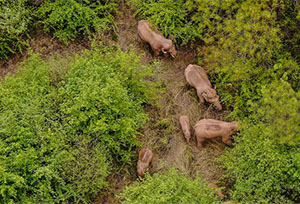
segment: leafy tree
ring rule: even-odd
[[[233,199],[247,203],[292,203],[299,198],[300,190],[299,185],[300,179],[300,174],[299,170],[300,164],[299,143],[300,139],[299,134],[300,116],[299,112],[300,108],[300,92],[294,92],[288,82],[282,80],[273,82],[270,86],[263,89],[262,94],[262,99],[257,103],[252,104],[252,117],[242,125],[239,136],[235,136],[235,147],[224,155],[219,159],[227,169],[228,175],[234,182],[234,188],[231,193]]]
[[[192,9],[198,8],[199,13],[194,17],[203,22],[204,40],[207,46],[201,49],[200,54],[204,57],[198,63],[205,64],[209,69],[213,79],[216,83],[223,102],[233,108],[232,116],[242,118],[251,114],[247,111],[249,107],[248,100],[259,100],[261,97],[261,89],[273,81],[282,77],[288,78],[293,87],[297,89],[297,82],[299,78],[300,67],[290,53],[283,49],[284,47],[282,41],[284,37],[278,23],[278,12],[286,9],[285,4],[280,1],[271,1],[267,0],[261,1],[246,0],[242,1],[228,1],[216,2],[205,4],[206,1],[197,0],[195,4],[190,2]]]

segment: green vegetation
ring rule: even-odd
[[[10,55],[18,52],[22,54],[22,50],[27,46],[26,38],[30,37],[31,33],[43,26],[44,31],[53,33],[54,36],[65,43],[67,43],[80,35],[85,35],[92,36],[93,33],[101,33],[106,30],[112,28],[114,23],[114,17],[113,15],[116,11],[116,6],[115,1],[75,0],[61,0],[51,1],[47,0],[39,6],[32,5],[32,0],[0,0],[0,59],[7,59]]]
[[[85,51],[85,53],[64,60],[59,58],[48,62],[43,61],[38,55],[33,55],[21,66],[16,75],[7,77],[0,85],[0,153],[1,178],[0,183],[1,192],[0,203],[90,203],[90,199],[106,185],[106,178],[110,173],[112,165],[117,168],[130,162],[133,155],[132,151],[138,144],[135,138],[138,129],[145,123],[147,116],[143,111],[143,105],[151,101],[151,84],[143,81],[143,77],[151,75],[151,68],[143,66],[139,63],[139,58],[132,53],[126,54],[115,48],[107,49]]]
[[[146,1],[136,0],[129,1],[137,8],[136,14],[141,18],[146,18],[153,22],[165,36],[173,35],[180,44],[192,43],[197,39],[202,40],[206,45],[200,49],[199,55],[201,59],[198,64],[205,64],[209,69],[213,79],[217,85],[223,102],[229,107],[233,107],[232,117],[244,117],[248,115],[248,100],[259,100],[261,97],[261,89],[272,81],[284,77],[288,78],[294,89],[299,89],[298,81],[300,80],[299,55],[299,51],[300,34],[299,27],[300,23],[299,16],[299,4],[292,0],[284,1],[274,1],[266,0],[262,1],[248,0],[213,1],[199,0],[174,1],[166,0],[148,0]]]
[[[206,64],[212,74],[217,86],[223,102],[228,106],[233,108],[232,117],[244,118],[250,115],[248,111],[250,107],[248,103],[249,100],[254,101],[259,100],[262,96],[261,89],[275,80],[283,77],[289,79],[289,83],[293,84],[293,88],[300,88],[295,84],[299,81],[300,73],[299,65],[287,50],[283,49],[283,36],[278,22],[284,19],[278,19],[277,11],[285,10],[285,3],[279,3],[279,1],[271,1],[267,0],[259,2],[251,0],[245,1],[231,1],[235,6],[226,5],[226,3],[217,5],[214,10],[219,10],[215,22],[218,26],[211,27],[210,35],[205,36],[204,40],[207,44],[207,47],[203,49],[202,54],[205,58],[201,63]],[[204,9],[201,4],[198,9]],[[220,18],[225,14],[226,18]],[[296,30],[291,32],[300,32]],[[205,52],[208,55],[204,56]],[[235,8],[235,10],[230,9]]]
[[[133,52],[123,53],[117,48],[102,48],[85,51],[72,57],[43,60],[40,56],[33,54],[22,64],[14,76],[7,76],[0,84],[0,203],[90,203],[96,194],[107,185],[106,179],[112,172],[120,170],[124,165],[133,163],[134,151],[139,144],[136,137],[148,118],[143,109],[145,105],[152,103],[156,90],[152,83],[144,81],[145,77],[152,77],[152,67],[142,66],[139,58]],[[239,133],[235,138],[235,147],[227,151],[218,161],[227,169],[227,179],[232,181],[231,198],[242,203],[300,203],[300,153],[299,138],[300,104],[300,2],[293,0],[229,0],[225,1],[189,0],[128,0],[129,4],[133,6],[137,18],[150,20],[167,37],[173,34],[177,47],[198,44],[198,63],[208,69],[210,80],[215,84],[223,106],[231,111],[229,119],[241,121]],[[26,40],[40,28],[66,43],[83,35],[89,37],[115,27],[114,16],[117,11],[118,1],[98,0],[47,0],[40,5],[35,5],[29,0],[0,0],[0,60],[7,59],[14,53],[21,53],[27,45]],[[123,203],[221,203],[200,178],[191,181],[183,174],[173,169],[165,173],[149,176],[141,183],[137,182],[127,188],[121,196]],[[166,125],[167,121],[163,121],[157,125]]]
[[[220,203],[217,197],[212,190],[207,187],[207,184],[202,178],[198,177],[192,181],[184,174],[174,169],[170,169],[170,170],[161,174],[156,173],[152,176],[146,173],[146,178],[141,182],[137,182],[125,188],[124,192],[120,196],[122,204],[157,204],[155,203],[166,204],[189,203],[193,204],[216,203]]]
[[[135,6],[137,10],[135,14],[136,15],[143,19],[147,19],[154,23],[159,29],[166,37],[173,35],[175,39],[175,42],[184,45],[191,41],[195,41],[196,38],[201,38],[203,33],[198,32],[197,28],[198,24],[194,20],[190,18],[190,13],[185,5],[184,0],[172,1],[174,0],[162,0],[158,1],[148,0],[130,0],[131,4]]]
[[[241,129],[240,135],[235,137],[235,148],[228,151],[220,159],[228,170],[228,175],[234,183],[234,188],[231,194],[234,200],[238,200],[244,203],[293,203],[299,198],[300,190],[299,182],[300,182],[300,156],[299,137],[300,131],[299,127],[300,123],[300,92],[294,92],[290,85],[286,81],[274,81],[271,85],[262,90],[262,99],[257,103],[252,105],[251,111],[253,112],[251,119],[244,124]]]
[[[24,38],[29,32],[29,25],[32,21],[30,13],[31,12],[30,8],[26,9],[24,0],[9,1],[5,1],[1,0],[0,3],[0,59],[8,59],[8,55],[18,52],[22,53],[22,50],[27,44]]]
[[[90,0],[58,0],[54,1],[47,1],[39,8],[37,12],[38,16],[42,19],[42,23],[46,32],[50,32],[54,31],[54,36],[66,43],[70,40],[74,40],[79,34],[91,35],[91,32],[101,32],[109,28],[113,23],[114,18],[112,14],[116,11],[116,6],[115,1],[99,0],[100,1]]]

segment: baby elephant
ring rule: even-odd
[[[138,176],[143,177],[145,176],[145,172],[147,168],[149,168],[150,163],[151,163],[153,158],[153,154],[151,150],[147,148],[144,148],[140,150],[139,155],[137,166],[137,168]]]
[[[196,88],[198,97],[199,97],[200,103],[204,104],[204,99],[208,102],[213,104],[218,110],[222,110],[222,107],[219,100],[219,97],[216,92],[216,87],[212,88],[212,86],[204,69],[201,67],[197,65],[189,64],[185,70],[185,77],[189,85]]]
[[[217,185],[213,183],[209,183],[208,186],[209,187],[214,191],[216,195],[220,197],[222,199],[224,199],[225,196],[224,195]]]
[[[150,44],[151,47],[154,53],[154,57],[158,57],[161,52],[167,57],[168,53],[174,58],[176,57],[176,51],[175,46],[172,41],[173,41],[174,37],[170,35],[169,39],[167,39],[160,33],[152,28],[147,20],[142,20],[138,22],[138,34],[142,40]]]
[[[181,116],[180,119],[180,123],[182,130],[184,134],[184,136],[187,142],[189,143],[190,137],[191,139],[190,124],[188,116]]]
[[[238,126],[238,122],[237,121],[231,122],[225,122],[217,120],[211,119],[202,119],[195,124],[194,128],[195,134],[197,141],[197,146],[199,149],[203,147],[203,142],[207,139],[215,138],[218,137],[222,137],[222,141],[226,144],[231,146],[232,145],[232,141],[230,137],[232,135],[237,133]]]

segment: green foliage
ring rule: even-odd
[[[190,180],[185,174],[178,171],[179,170],[171,169],[170,170],[162,174],[157,173],[152,176],[146,173],[146,178],[141,182],[137,182],[125,188],[124,192],[121,194],[120,198],[122,199],[121,204],[155,204],[157,203],[162,204],[192,203],[190,204],[213,203],[220,203],[217,197],[212,190],[207,187],[207,184],[202,178],[198,177],[194,180]]]
[[[100,0],[102,1],[88,0],[83,1],[81,0],[58,0],[54,1],[47,1],[38,9],[37,14],[41,20],[44,26],[44,30],[47,32],[51,32],[54,31],[54,36],[66,43],[70,40],[74,40],[79,34],[86,34],[90,35],[92,31],[100,32],[104,30],[109,28],[113,23],[114,18],[112,14],[116,11],[116,4],[112,1]]]
[[[241,128],[239,136],[235,137],[235,148],[229,151],[219,159],[227,169],[228,175],[234,182],[234,189],[231,193],[233,199],[245,203],[293,203],[299,198],[300,190],[299,184],[300,180],[300,174],[299,170],[300,164],[299,143],[300,139],[299,134],[300,116],[299,112],[300,108],[300,92],[295,93],[291,87],[287,82],[282,80],[274,82],[269,86],[262,90],[262,99],[257,103],[251,105],[252,116],[249,121],[244,123]]]
[[[151,75],[151,69],[141,65],[138,58],[133,52],[126,54],[119,51],[112,50],[105,54],[96,54],[100,50],[92,52],[86,51],[83,57],[77,56],[78,60],[71,64],[69,73],[66,76],[68,79],[62,82],[63,86],[59,90],[59,96],[65,101],[59,106],[64,116],[64,121],[69,125],[71,134],[77,133],[88,134],[104,142],[106,146],[114,157],[118,162],[127,163],[132,155],[131,151],[137,144],[135,137],[137,129],[141,127],[146,121],[147,117],[143,110],[143,104],[147,103],[151,100],[153,88],[146,82],[142,82],[143,78]]]
[[[132,0],[130,1],[137,9],[135,15],[138,15],[140,18],[147,19],[154,23],[162,33],[164,36],[168,36],[173,35],[175,39],[175,42],[179,43],[183,45],[187,44],[188,42],[192,42],[196,40],[196,38],[201,38],[203,34],[197,31],[197,24],[190,17],[190,13],[185,5],[185,0],[172,1],[174,0],[160,0],[156,1],[150,0]]]
[[[199,48],[199,64],[203,64],[208,68],[211,75],[211,80],[217,84],[218,92],[223,103],[234,110],[231,115],[233,117],[238,117],[242,118],[248,116],[249,100],[259,100],[261,97],[261,89],[267,85],[272,81],[283,77],[288,78],[293,88],[300,89],[298,82],[300,78],[299,57],[298,51],[300,35],[299,18],[297,17],[299,12],[299,2],[291,0],[285,1],[278,0],[274,1],[268,0],[259,1],[253,0],[233,0],[223,1],[189,0],[174,1],[164,0],[133,0],[129,1],[136,7],[136,14],[153,22],[165,36],[174,35],[180,43],[185,44],[199,38],[207,44],[203,47]]]
[[[284,8],[278,11],[277,18],[278,23],[280,26],[283,36],[282,41],[283,39],[283,45],[285,49],[285,50],[289,51],[299,64],[300,62],[300,10],[300,6],[299,1],[287,0],[285,1],[284,2]]]
[[[54,36],[66,43],[70,40],[73,40],[80,35],[91,35],[92,32],[98,32],[100,33],[107,29],[111,28],[114,23],[114,17],[113,15],[116,11],[116,5],[115,1],[109,1],[103,0],[99,1],[91,0],[59,0],[53,1],[47,0],[39,6],[33,6],[39,1],[25,0],[0,0],[0,59],[7,59],[12,54],[18,52],[22,53],[24,47],[28,46],[25,40],[25,36],[29,37],[29,34],[37,29],[39,25],[43,25],[45,32],[54,32]]]
[[[28,45],[22,38],[29,32],[29,26],[32,21],[30,14],[30,8],[25,8],[25,0],[17,0],[15,1],[6,1],[0,2],[0,59],[7,59],[9,55],[18,52],[22,52],[22,49]]]
[[[198,63],[205,64],[209,69],[212,75],[212,80],[216,82],[222,101],[233,109],[231,116],[242,118],[248,116],[249,100],[259,100],[261,97],[261,89],[274,80],[284,77],[288,78],[294,88],[300,88],[296,85],[300,77],[300,69],[295,58],[288,52],[284,49],[283,42],[284,36],[281,31],[278,16],[279,12],[286,9],[287,2],[266,0],[262,1],[247,0],[215,1],[208,2],[204,0],[197,0],[196,2],[188,1],[189,8],[198,11],[193,18],[198,20],[202,26],[199,29],[204,33],[203,39],[206,43],[206,47],[201,48],[200,55],[203,55],[203,60]]]
[[[300,123],[300,117],[299,113],[300,109],[300,92],[296,93],[291,87],[289,83],[282,80],[280,82],[274,81],[268,88],[264,88],[262,91],[263,96],[257,104],[252,104],[254,110],[255,108],[255,113],[253,117],[255,121],[262,121],[266,127],[266,128],[270,128],[273,132],[273,136],[277,143],[289,145],[290,146],[299,145],[300,139],[300,130],[296,127],[299,127]]]
[[[21,66],[16,75],[7,77],[0,85],[0,190],[0,203],[90,203],[92,198],[106,185],[106,178],[110,172],[112,161],[117,161],[121,164],[129,162],[133,155],[132,149],[138,144],[135,138],[137,131],[145,122],[147,117],[143,110],[142,105],[151,101],[151,85],[143,81],[144,76],[150,75],[150,68],[139,65],[139,58],[132,53],[127,54],[115,49],[97,49],[66,59],[57,58],[49,62],[43,61],[38,55],[33,55]]]

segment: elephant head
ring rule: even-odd
[[[211,89],[208,89],[204,92],[202,93],[202,97],[208,102],[213,104],[218,110],[222,110],[222,107],[219,100],[219,97],[216,92],[215,87],[214,89],[210,88]]]

